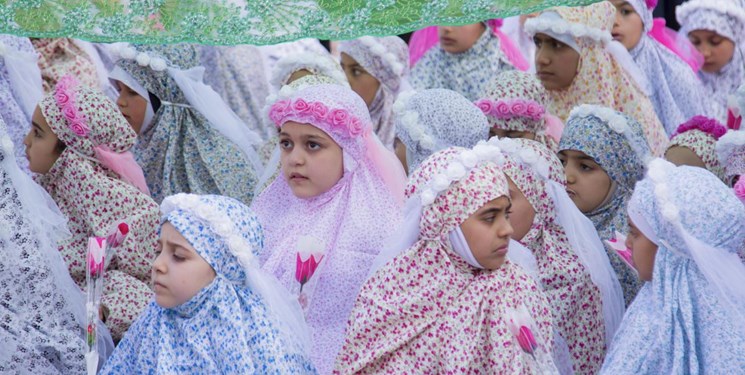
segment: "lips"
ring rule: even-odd
[[[622,39],[623,37],[623,35],[618,33],[611,33],[613,40],[618,41]]]
[[[553,76],[554,75],[553,73],[542,71],[540,71],[535,74],[541,79],[548,78]]]
[[[454,39],[445,37],[441,37],[440,39],[440,43],[443,44],[448,45],[455,44],[456,41]]]
[[[576,196],[576,194],[573,190],[569,189],[566,189],[567,194],[571,197],[569,198]]]
[[[153,287],[156,292],[159,290],[157,289],[167,289],[167,287],[160,283],[156,281],[153,283]]]
[[[498,248],[495,250],[495,254],[499,256],[503,256],[507,254],[508,250],[508,246],[507,244],[503,246]]]
[[[308,180],[309,179],[305,176],[299,173],[294,172],[289,175],[289,180],[292,182],[299,182]]]

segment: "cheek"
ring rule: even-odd
[[[343,175],[343,156],[341,150],[334,150],[328,149],[316,155],[312,155],[308,161],[312,163],[312,167],[309,170],[311,178],[320,189],[324,192],[332,187],[340,180]]]
[[[728,41],[724,41],[717,46],[713,48],[713,52],[717,61],[722,65],[722,67],[731,61],[734,55],[734,43]]]

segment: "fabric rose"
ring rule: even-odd
[[[311,111],[314,117],[317,119],[321,120],[325,118],[328,113],[328,109],[323,103],[319,102],[315,102],[311,104]]]
[[[490,100],[484,99],[479,101],[476,104],[479,108],[484,114],[488,115],[492,112],[493,108],[492,102]]]
[[[282,122],[285,116],[289,109],[290,105],[289,101],[285,100],[277,102],[273,104],[268,115],[270,119],[277,127],[281,127],[283,123]]]
[[[542,117],[544,111],[542,107],[538,104],[534,102],[532,102],[528,104],[526,112],[528,116],[532,117],[535,120],[540,119],[538,118]]]
[[[62,112],[66,119],[70,121],[71,122],[81,121],[83,119],[78,115],[77,111],[73,105],[69,105],[62,108]]]
[[[355,118],[352,118],[349,124],[349,132],[352,137],[354,137],[358,136],[363,133],[364,128],[363,127],[362,123],[359,119]]]
[[[522,115],[526,112],[527,108],[527,106],[525,102],[519,99],[512,102],[510,107],[510,111],[513,117]]]
[[[510,106],[506,103],[502,101],[501,101],[496,104],[496,106],[495,111],[497,115],[497,116],[502,117],[509,115],[510,111]]]
[[[310,111],[311,109],[309,104],[308,106],[308,103],[301,99],[297,99],[292,105],[292,107],[295,111],[296,113],[300,114],[304,114]]]
[[[71,99],[70,94],[65,91],[67,90],[60,90],[58,89],[54,95],[56,101],[59,107],[63,107],[68,103],[70,102],[72,98]]]
[[[74,122],[70,124],[70,128],[76,136],[81,137],[87,137],[89,130],[85,124],[81,122]]]
[[[348,127],[347,123],[349,122],[349,114],[346,110],[342,109],[335,109],[331,111],[329,118],[332,126],[335,127]]]

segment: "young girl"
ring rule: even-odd
[[[469,148],[475,146],[479,141],[488,139],[489,127],[486,116],[466,98],[454,91],[443,89],[432,89],[415,92],[409,92],[402,94],[394,107],[395,125],[397,136],[405,147],[405,163],[409,171],[413,171],[421,164],[423,160],[436,151],[452,146],[465,147]]]
[[[650,97],[657,116],[663,124],[667,134],[673,134],[678,125],[697,114],[705,112],[702,99],[704,96],[703,85],[689,65],[669,48],[652,37],[651,32],[654,25],[652,12],[658,0],[611,0],[616,9],[616,16],[612,31],[614,40],[621,42],[630,53],[639,68],[644,72],[651,91]]]
[[[707,170],[685,166],[679,167],[657,158],[650,165],[646,178],[638,183],[628,206],[628,212],[631,229],[626,244],[632,251],[634,263],[640,279],[646,282],[626,314],[602,368],[601,374],[715,373],[730,374],[741,373],[745,366],[745,315],[745,294],[742,287],[745,283],[745,266],[735,253],[745,239],[745,209],[726,186]]]
[[[366,36],[361,38],[340,43],[339,48],[341,55],[341,65],[345,72],[353,90],[359,94],[368,106],[374,125],[374,131],[386,147],[392,150],[394,145],[395,131],[392,115],[392,107],[408,73],[408,47],[402,39],[396,36],[380,38]]]
[[[534,76],[528,73],[517,71],[509,71],[501,73],[492,79],[476,104],[486,115],[491,127],[489,136],[532,139],[542,143],[554,152],[558,151],[558,143],[563,125],[560,120],[546,112],[549,102],[546,90]],[[547,133],[549,123],[558,128],[553,130],[559,135],[555,139]]]
[[[163,217],[160,238],[160,253],[152,266],[152,276],[156,297],[132,327],[106,364],[102,374],[115,374],[144,372],[204,374],[208,373],[315,374],[306,354],[308,335],[300,307],[274,279],[259,268],[258,258],[263,242],[263,235],[260,224],[248,207],[229,197],[179,194],[165,199],[162,205]]]
[[[0,220],[4,224],[0,228],[0,248],[2,252],[0,259],[0,288],[3,292],[0,309],[0,373],[53,374],[82,373],[86,372],[85,357],[88,348],[84,335],[86,323],[85,302],[82,294],[71,278],[57,247],[57,241],[69,235],[65,219],[44,190],[33,182],[30,177],[19,168],[14,156],[14,147],[3,123],[0,119],[0,192]],[[97,342],[104,345],[98,351],[104,354],[114,348],[107,330],[101,325]]]
[[[537,17],[526,21],[525,28],[534,38],[537,48],[535,59],[538,77],[549,92],[551,101],[550,112],[565,121],[574,107],[586,103],[595,103],[623,112],[636,119],[642,124],[645,137],[654,155],[663,155],[667,141],[667,134],[654,112],[654,108],[642,89],[647,84],[638,84],[644,77],[621,44],[611,40],[611,30],[616,9],[608,2],[601,2],[585,7],[559,7],[543,12]]]
[[[643,177],[645,161],[651,154],[643,137],[641,125],[630,117],[609,108],[592,105],[582,105],[573,111],[567,123],[559,145],[559,158],[564,166],[567,183],[567,192],[578,208],[582,212],[593,222],[602,240],[609,240],[615,237],[615,232],[627,233],[628,228],[624,210],[636,182]],[[627,305],[632,301],[639,286],[636,276],[615,251],[607,248],[609,258],[624,291],[624,298]]]
[[[312,360],[320,373],[329,373],[342,342],[346,320],[372,261],[388,236],[399,225],[405,182],[405,176],[393,153],[387,150],[372,132],[372,124],[365,102],[352,90],[333,84],[312,85],[295,92],[290,98],[275,102],[269,115],[280,130],[281,172],[255,201],[253,206],[266,232],[266,247],[261,256],[263,269],[275,275],[283,285],[300,299],[304,306],[306,319],[312,331]],[[296,272],[311,268],[316,272]]]
[[[741,175],[745,175],[745,131],[730,131],[718,140],[716,146],[716,150],[720,165],[724,165],[724,170],[727,184],[734,189],[736,195],[745,203],[745,179],[741,179]]]
[[[510,219],[514,232],[511,237],[532,250],[536,257],[541,284],[548,297],[557,330],[566,341],[571,354],[575,374],[596,374],[602,364],[605,352],[622,318],[625,306],[621,287],[593,225],[576,207],[566,193],[564,172],[561,163],[554,153],[538,142],[519,138],[498,140],[494,138],[490,141],[500,147],[507,156],[503,169],[508,179],[513,214]]]
[[[745,38],[745,7],[740,0],[692,0],[676,7],[676,17],[681,26],[681,34],[686,35],[693,44],[704,57],[704,63],[698,75],[703,83],[705,90],[705,97],[709,98],[705,111],[701,112],[722,122],[726,121],[728,96],[733,93],[742,82],[745,71],[742,42]]]
[[[723,182],[727,182],[723,166],[717,158],[716,151],[716,146],[717,140],[727,132],[727,128],[713,119],[702,116],[695,116],[679,126],[676,132],[671,139],[664,158],[676,165],[686,165],[705,168],[720,178]]]
[[[210,87],[202,83],[203,68],[199,66],[199,59],[196,49],[190,45],[142,45],[135,47],[126,44],[117,51],[119,58],[109,77],[115,80],[120,92],[117,103],[122,113],[139,135],[134,153],[145,174],[149,188],[155,201],[159,202],[166,196],[181,192],[222,194],[247,202],[251,202],[257,177],[264,171],[260,159],[253,147],[261,142],[261,138],[250,130]]]
[[[73,77],[68,76],[58,82],[55,91],[44,97],[35,110],[31,130],[24,141],[31,171],[37,174],[37,181],[47,190],[67,219],[73,237],[59,242],[59,249],[73,279],[81,287],[85,286],[88,238],[93,236],[106,237],[113,226],[123,221],[128,222],[131,234],[117,250],[107,269],[102,301],[105,307],[103,317],[115,340],[119,340],[136,316],[144,309],[152,293],[147,284],[149,280],[148,270],[156,251],[158,212],[157,204],[149,197],[142,172],[129,152],[136,140],[136,135],[112,101],[102,93],[79,86]]]
[[[411,73],[411,85],[418,90],[441,88],[454,90],[472,101],[476,100],[490,79],[499,72],[516,68],[525,70],[529,67],[525,59],[507,36],[499,31],[501,20],[492,20],[463,26],[439,26],[439,44],[428,50],[420,60],[414,66]]]
[[[432,154],[411,176],[406,190],[411,213],[398,236],[407,240],[395,241],[402,251],[373,275],[364,285],[349,318],[345,344],[336,361],[335,374],[417,373],[475,373],[486,370],[501,374],[558,373],[551,359],[553,330],[548,300],[533,280],[520,268],[506,260],[512,228],[509,219],[511,207],[507,181],[498,163],[502,157],[499,147],[482,145],[473,150],[453,147]],[[529,328],[539,348],[532,356],[522,350],[510,328],[512,323]]]

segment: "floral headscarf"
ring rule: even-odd
[[[347,54],[361,65],[371,75],[380,82],[380,87],[370,107],[370,112],[374,126],[374,130],[385,146],[392,150],[395,137],[395,129],[392,116],[392,107],[406,77],[409,73],[408,64],[409,57],[407,44],[400,38],[396,36],[380,37],[365,36],[358,39],[347,41],[342,41],[339,46],[339,52]]]
[[[617,42],[611,41],[611,31],[615,18],[615,7],[610,3],[605,1],[582,7],[560,7],[545,11],[538,17],[526,21],[525,27],[530,34],[545,33],[555,38],[570,38],[577,46],[580,57],[577,73],[570,87],[563,90],[548,90],[551,99],[550,112],[566,122],[572,109],[581,104],[596,104],[612,108],[635,118],[642,124],[645,137],[654,155],[662,155],[668,142],[664,127],[655,114],[653,105],[634,78],[629,74],[616,55],[629,57],[624,47]],[[574,29],[583,31],[575,34]],[[560,18],[551,17],[552,13]]]
[[[390,233],[400,224],[405,178],[401,165],[392,153],[386,149],[372,132],[372,124],[365,102],[353,90],[334,84],[312,85],[295,92],[287,99],[275,102],[269,116],[279,128],[288,121],[307,123],[325,132],[342,148],[344,173],[341,179],[329,190],[315,197],[304,199],[294,195],[284,175],[280,173],[276,178],[256,199],[252,207],[265,229],[266,247],[261,256],[262,268],[277,277],[282,285],[305,301],[305,317],[312,331],[312,360],[320,373],[330,373],[335,357],[343,342],[345,323],[358,292],[368,273],[368,269]],[[302,288],[296,274],[299,252],[304,250],[307,243],[315,244],[314,249],[323,253],[323,259],[308,284]]]
[[[741,286],[745,276],[745,267],[735,253],[745,239],[745,207],[735,198],[730,189],[705,169],[686,166],[677,167],[658,158],[651,166],[647,177],[638,183],[629,203],[628,214],[644,236],[657,245],[652,280],[644,284],[637,297],[628,310],[606,358],[601,374],[718,373],[740,373],[745,366],[745,320],[742,315],[745,310],[745,301]]]
[[[546,134],[547,119],[549,100],[547,92],[540,82],[534,75],[519,71],[508,71],[501,73],[493,78],[486,87],[476,104],[486,115],[491,127],[511,131],[531,132],[535,134],[535,140],[545,145],[554,152],[558,151],[557,141]]]
[[[296,303],[287,305],[295,311],[274,312],[259,288],[276,282],[258,269],[258,256],[263,246],[262,229],[257,219],[248,207],[231,198],[219,196],[201,196],[181,194],[165,198],[163,205],[163,221],[172,224],[216,273],[215,279],[188,301],[173,308],[162,308],[154,300],[133,325],[103,369],[102,374],[115,374],[143,372],[204,374],[209,373],[316,374],[300,343],[299,332],[289,332],[281,316],[296,316],[302,322],[300,307]],[[279,288],[272,291],[279,294],[287,292]],[[275,296],[287,300],[289,296]]]
[[[59,244],[59,248],[74,281],[82,288],[86,282],[85,272],[88,243],[88,238],[93,236],[106,237],[113,226],[125,220],[129,225],[130,234],[118,249],[106,272],[102,302],[111,312],[106,322],[115,340],[119,339],[151,299],[152,292],[148,286],[150,279],[150,266],[156,254],[157,240],[158,206],[150,197],[133,186],[121,180],[120,176],[98,160],[94,148],[98,146],[105,146],[114,153],[126,153],[136,142],[136,134],[113,102],[102,93],[79,86],[66,90],[75,94],[67,99],[74,104],[62,110],[58,103],[61,98],[54,93],[48,94],[38,106],[52,131],[67,146],[46,175],[37,175],[37,180],[49,193],[67,218],[72,238]],[[82,123],[70,121],[69,108],[77,109],[75,118],[84,119]]]
[[[695,116],[679,126],[676,132],[669,142],[668,149],[675,146],[688,148],[702,160],[707,169],[726,183],[727,180],[724,169],[717,158],[716,149],[716,141],[728,131],[724,126],[713,119],[702,116]]]
[[[345,345],[337,359],[335,373],[343,374],[354,373],[474,373],[485,370],[500,374],[535,373],[539,371],[537,363],[517,345],[508,327],[508,310],[524,306],[536,324],[534,334],[542,347],[551,352],[552,320],[547,298],[533,280],[508,260],[497,270],[476,269],[453,250],[449,234],[486,203],[497,198],[509,196],[507,181],[500,167],[491,160],[466,169],[460,181],[452,182],[431,204],[423,206],[419,226],[419,233],[414,244],[380,269],[364,284],[349,320]],[[425,184],[429,184],[436,175],[445,171],[466,149],[453,147],[438,152],[429,157],[411,176],[406,190],[411,199],[418,199]]]
[[[745,131],[730,131],[717,141],[716,148],[719,163],[723,166],[727,182],[731,184],[733,177],[745,175]]]
[[[39,59],[38,64],[42,74],[44,92],[49,92],[53,91],[58,80],[67,75],[72,75],[83,85],[87,87],[96,89],[100,87],[99,77],[94,63],[90,56],[70,38],[42,38],[40,39],[32,38],[31,41],[34,47],[39,54]]]

